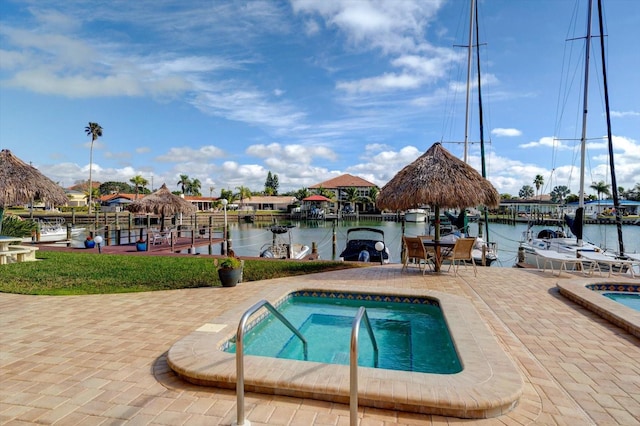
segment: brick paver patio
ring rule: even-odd
[[[228,425],[235,421],[235,392],[191,385],[176,377],[166,364],[166,353],[175,342],[254,293],[269,282],[242,283],[236,288],[213,288],[130,294],[51,297],[0,294],[0,424],[112,425],[125,424],[180,425]],[[416,271],[401,273],[401,264],[381,266],[300,277],[316,286],[326,280],[343,281],[345,285],[374,283],[389,288],[427,288],[463,296],[471,300],[488,327],[519,369],[525,382],[525,390],[518,406],[507,415],[487,420],[467,420],[360,407],[361,425],[443,425],[457,423],[484,425],[556,424],[563,425],[638,425],[640,416],[640,340],[560,295],[556,288],[558,280],[577,278],[571,273],[557,277],[537,271],[506,268],[479,268],[477,277],[464,269],[457,278],[447,274],[424,276]],[[253,425],[349,425],[349,405],[250,393],[246,397],[247,417]]]

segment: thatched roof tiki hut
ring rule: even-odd
[[[179,213],[188,214],[193,214],[196,210],[192,204],[182,198],[171,193],[164,183],[160,189],[145,197],[130,204],[126,208],[133,213],[155,214],[161,216],[161,231],[164,230],[164,221],[165,217],[174,215]]]
[[[428,204],[434,207],[436,221],[435,226],[435,240],[439,242],[440,236],[439,220],[440,208],[449,208],[462,209],[473,206],[484,205],[488,207],[498,206],[500,198],[498,192],[488,180],[484,178],[473,168],[450,153],[439,143],[435,143],[420,157],[397,173],[381,190],[376,202],[379,209],[406,210]]]
[[[2,221],[5,207],[20,204],[31,203],[35,200],[39,200],[47,204],[56,205],[64,205],[68,203],[68,198],[62,187],[57,184],[45,176],[33,166],[27,164],[15,156],[7,149],[0,150],[0,234],[2,227]]]

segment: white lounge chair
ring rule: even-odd
[[[558,276],[560,276],[563,269],[567,272],[569,272],[567,265],[572,265],[572,270],[575,271],[577,265],[580,265],[582,271],[591,271],[591,265],[592,261],[584,258],[549,250],[542,250],[534,249],[537,255],[536,260],[538,263],[537,267],[545,272],[548,264],[552,273],[554,272],[554,263],[559,264]],[[544,260],[541,269],[539,262],[540,257]],[[589,263],[589,267],[585,269],[585,263]]]
[[[581,257],[590,261],[590,268],[591,274],[597,270],[602,276],[601,265],[607,265],[608,269],[608,277],[611,277],[615,268],[621,271],[629,271],[630,275],[635,279],[634,267],[640,263],[632,258],[628,259],[621,259],[601,253],[589,251],[580,252]]]

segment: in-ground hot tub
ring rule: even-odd
[[[523,391],[523,380],[510,358],[506,355],[471,303],[466,298],[428,290],[395,290],[379,294],[366,287],[360,288],[350,286],[349,291],[338,285],[325,284],[321,288],[295,287],[290,285],[272,286],[264,292],[266,297],[254,296],[204,325],[178,342],[170,349],[167,358],[170,366],[181,378],[196,384],[234,389],[236,385],[235,354],[223,351],[235,334],[242,314],[262,298],[274,305],[282,303],[295,293],[330,299],[392,300],[401,303],[419,303],[429,301],[440,306],[462,368],[459,372],[452,374],[441,374],[359,367],[359,405],[395,410],[467,418],[481,418],[496,417],[509,411],[516,406]],[[249,355],[245,355],[245,390],[248,391],[344,403],[349,404],[349,365],[344,365]],[[365,333],[361,331],[361,342]],[[254,316],[262,315],[260,310]]]

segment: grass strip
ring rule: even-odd
[[[203,256],[184,256],[104,255],[47,251],[39,251],[36,255],[39,261],[8,264],[0,266],[0,292],[20,294],[41,295],[67,295],[100,294],[168,290],[214,286],[221,286],[217,271],[212,258]],[[331,261],[245,260],[243,275],[243,282],[316,273],[362,266],[354,263]]]

